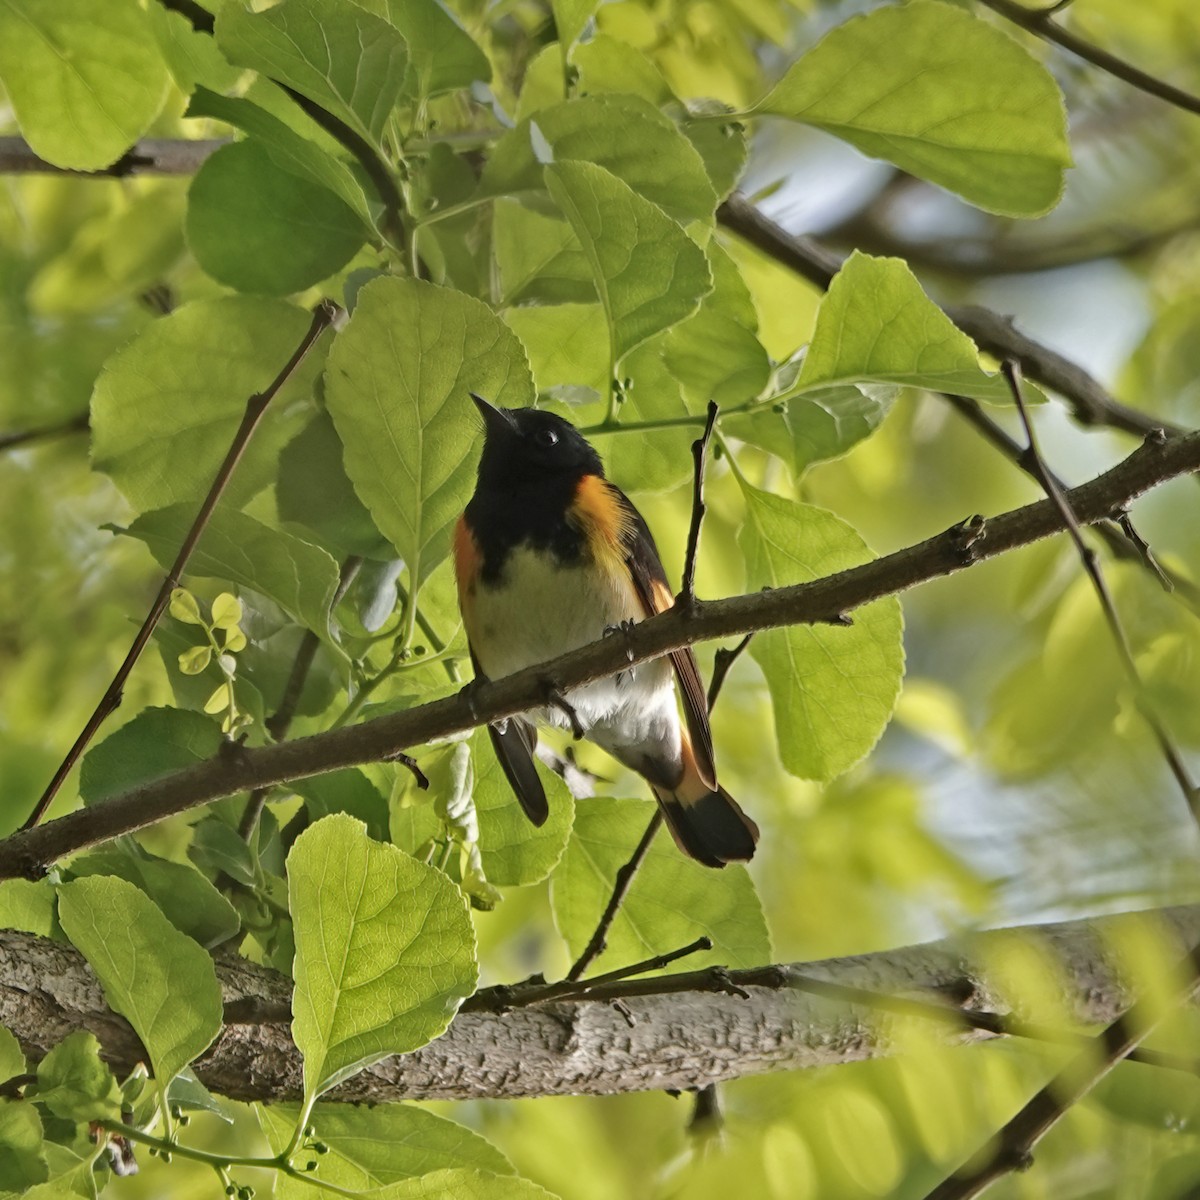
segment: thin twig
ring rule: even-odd
[[[731,667],[747,648],[753,636],[750,632],[743,637],[733,648],[720,647],[715,651],[713,671],[707,695],[707,706],[711,714]]]
[[[228,451],[170,569],[167,573],[129,651],[99,703],[59,767],[22,829],[29,830],[38,824],[53,801],[62,784],[104,721],[119,706],[125,682],[148,642],[192,553],[195,548],[249,441],[271,401],[303,361],[323,332],[334,321],[338,308],[332,302],[322,301],[315,309],[309,327],[297,348],[264,392],[251,396]]]
[[[1080,523],[1068,499],[1042,458],[1023,397],[1019,365],[1006,359],[1002,364],[1002,370],[1014,398],[1028,441],[1029,451],[1036,474],[1048,497],[1058,510],[1095,590],[1124,670],[1134,690],[1134,698],[1139,712],[1150,728],[1174,778],[1178,784],[1194,817],[1200,822],[1200,797],[1180,753],[1161,720],[1146,699],[1144,684],[1115,605],[1102,573],[1096,552],[1084,539]]]
[[[711,1083],[695,1092],[693,1111],[688,1124],[688,1133],[694,1136],[709,1137],[719,1132],[725,1122],[720,1099],[719,1085]]]
[[[719,406],[711,399],[707,405],[705,426],[701,436],[692,443],[692,453],[694,462],[693,481],[693,500],[691,518],[686,546],[685,560],[681,588],[676,603],[689,612],[695,604],[695,572],[698,555],[701,530],[706,510],[704,498],[704,482],[707,451],[719,412]]]
[[[1143,92],[1156,97],[1186,112],[1200,115],[1200,98],[1138,68],[1125,60],[1063,28],[1050,18],[1062,5],[1056,4],[1049,8],[1029,9],[1011,0],[978,0],[988,8],[1032,33],[1054,43]]]
[[[89,414],[85,412],[60,424],[9,433],[0,435],[0,452],[27,444],[34,441],[51,439],[75,433],[88,431],[90,423]]]
[[[318,635],[314,631],[306,629],[299,644],[280,703],[274,714],[263,722],[275,742],[284,740],[293,720],[320,642]],[[243,840],[248,840],[257,826],[270,788],[257,788],[250,795],[240,821],[238,831]],[[338,584],[330,603],[331,612],[344,596],[363,563],[361,557],[349,556],[342,565]]]
[[[631,857],[616,873],[613,891],[593,933],[584,950],[566,975],[566,981],[578,981],[590,965],[606,949],[608,932],[663,821],[662,811],[657,807]]]
[[[1029,377],[1064,397],[1077,421],[1086,426],[1106,426],[1142,437],[1163,429],[1170,433],[1183,432],[1179,427],[1126,406],[1112,397],[1099,381],[1074,362],[1019,332],[1008,318],[980,306],[952,306],[942,310],[981,349],[1001,359],[1010,358],[1018,362]],[[716,211],[720,224],[824,291],[843,264],[841,257],[813,238],[790,233],[761,213],[747,198],[734,193]]]
[[[167,138],[143,138],[112,164],[97,171],[85,171],[59,167],[38,156],[25,139],[17,136],[0,136],[0,174],[61,174],[85,177],[125,178],[134,175],[189,175],[195,173],[207,158],[218,149],[230,142],[229,138],[197,139]]]
[[[949,1177],[926,1195],[925,1200],[972,1200],[997,1180],[1014,1171],[1027,1169],[1032,1163],[1032,1151],[1040,1140],[1121,1061],[1125,1059],[1184,1003],[1194,995],[1200,983],[1200,947],[1194,947],[1184,963],[1188,981],[1169,1005],[1138,1003],[1114,1021],[1056,1075],[991,1139],[993,1147],[983,1164],[969,1171]]]
[[[604,637],[550,661],[478,686],[469,697],[461,693],[349,727],[260,747],[243,747],[135,787],[108,799],[103,806],[78,811],[0,840],[0,879],[34,875],[57,858],[228,795],[376,761],[401,748],[419,745],[525,712],[544,703],[544,682],[548,675],[566,692],[689,645],[780,626],[828,622],[834,614],[848,613],[869,602],[963,570],[1064,530],[1063,516],[1048,499],[988,519],[974,518],[916,544],[818,580],[699,603],[694,616],[668,611],[636,624],[623,638]],[[1177,437],[1150,437],[1122,462],[1067,495],[1079,523],[1096,524],[1165,481],[1200,470],[1200,432]]]

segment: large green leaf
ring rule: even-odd
[[[830,780],[861,760],[879,739],[895,706],[903,675],[902,617],[898,600],[892,596],[855,610],[851,626],[802,625],[759,632],[749,648],[765,674],[772,698],[779,749],[784,767],[803,779]],[[825,576],[870,560],[871,554],[852,528],[828,511],[762,491],[741,481],[748,511],[739,540],[746,558],[747,588],[786,586]]]
[[[329,553],[316,545],[264,524],[243,513],[222,506],[211,516],[185,570],[188,575],[212,578],[249,588],[269,597],[308,628],[321,635],[327,634],[329,608],[339,575],[338,566]],[[195,516],[190,505],[175,505],[139,516],[124,532],[144,542],[164,569],[171,565]]]
[[[71,881],[60,888],[59,915],[64,931],[97,975],[109,1004],[129,1021],[149,1053],[156,1078],[162,1087],[207,1048],[221,1029],[223,1018],[221,994],[211,957],[194,941],[176,929],[157,905],[131,883],[112,877],[98,876]]]
[[[113,795],[214,757],[224,739],[218,723],[201,713],[166,707],[146,708],[87,752],[81,767],[79,791],[85,805],[101,804]]]
[[[345,469],[378,526],[405,560],[413,586],[417,588],[449,551],[449,528],[471,495],[478,426],[468,392],[476,392],[499,406],[520,407],[533,403],[535,392],[524,350],[516,336],[485,304],[464,294],[416,280],[387,277],[372,281],[360,292],[354,315],[332,349],[326,380],[327,404],[345,448]]]
[[[506,307],[519,302],[537,301],[542,304],[594,301],[596,294],[591,265],[572,227],[564,220],[534,210],[511,198],[498,198],[493,205],[493,252],[500,283],[500,307]],[[516,311],[534,311],[537,306],[529,305]]]
[[[676,220],[712,222],[717,197],[700,154],[673,122],[648,102],[634,95],[585,96],[542,109],[500,139],[485,168],[481,184],[483,194],[494,195],[539,191],[545,187],[542,170],[547,145],[555,162],[583,162],[604,168]]]
[[[0,1082],[6,1082],[15,1076],[25,1074],[27,1070],[27,1062],[16,1037],[5,1026],[0,1026]]]
[[[238,933],[240,924],[237,912],[229,901],[205,876],[191,866],[150,855],[134,844],[136,849],[102,849],[72,859],[69,872],[73,878],[101,875],[115,876],[133,884],[155,901],[175,927],[204,946],[211,947],[224,943]]]
[[[566,389],[577,396],[582,389],[590,389],[597,399],[604,388],[608,367],[607,347],[596,336],[597,327],[605,320],[600,304],[567,303],[551,305],[530,305],[505,310],[504,320],[517,333],[526,349],[539,393],[544,394],[557,389]]]
[[[310,1119],[328,1152],[319,1159],[319,1180],[354,1191],[368,1191],[431,1172],[457,1168],[478,1168],[506,1176],[513,1170],[503,1155],[485,1139],[464,1126],[416,1106],[405,1104],[386,1104],[367,1108],[321,1103],[314,1108]],[[279,1153],[287,1147],[299,1115],[298,1105],[259,1105],[256,1110],[272,1150]],[[308,1195],[316,1189],[308,1188],[301,1194]]]
[[[371,841],[361,823],[341,813],[316,822],[297,839],[288,858],[289,905],[294,923],[296,947],[293,1037],[304,1058],[305,1096],[312,1099],[376,1060],[418,1048],[443,1033],[462,1000],[474,990],[477,976],[474,935],[464,897],[447,877],[391,846]]]
[[[569,48],[578,40],[598,6],[599,0],[550,0],[558,41],[561,45]]]
[[[688,957],[675,969],[689,970],[709,965],[747,967],[770,962],[771,946],[763,912],[748,871],[740,865],[727,866],[718,874],[684,856],[664,829],[659,831],[608,934],[607,948],[590,970],[594,974],[675,950],[705,934],[713,940],[713,950]],[[611,895],[617,870],[628,861],[655,811],[652,801],[604,798],[578,800],[574,826],[564,859],[551,880],[555,921],[574,958],[583,952]]]
[[[490,81],[492,73],[488,58],[452,14],[450,8],[436,0],[356,0],[361,6],[384,17],[402,33],[408,45],[415,86],[409,88],[424,97],[469,86],[476,81]]]
[[[471,739],[474,774],[473,800],[478,821],[480,850],[485,874],[490,883],[503,886],[517,886],[535,883],[547,877],[561,858],[571,831],[574,815],[574,805],[570,792],[560,778],[547,771],[540,772],[549,804],[549,817],[541,827],[533,825],[525,815],[498,761],[485,731],[478,729]]]
[[[531,1180],[512,1176],[499,1176],[483,1170],[461,1168],[435,1171],[421,1177],[395,1183],[373,1194],[372,1200],[556,1200],[553,1195]]]
[[[97,380],[92,398],[93,464],[111,476],[137,512],[201,498],[207,492],[238,427],[250,396],[265,389],[294,352],[311,320],[304,311],[281,301],[242,297],[192,302],[153,322],[109,359]],[[295,401],[310,394],[320,355],[314,352],[277,396],[234,473],[226,495],[236,504],[273,480],[278,452],[304,418]]]
[[[291,786],[304,801],[310,820],[315,821],[333,813],[345,813],[363,822],[370,837],[382,840],[387,840],[389,816],[387,799],[370,781],[362,770],[355,768],[349,768],[295,781]]]
[[[591,263],[595,281],[608,320],[611,359],[615,363],[655,334],[690,316],[712,287],[712,277],[703,251],[658,207],[633,191],[627,184],[604,169],[587,162],[562,161],[543,169],[549,191],[577,234]]]
[[[35,1098],[55,1116],[76,1122],[110,1119],[120,1120],[122,1115],[121,1091],[111,1069],[99,1057],[100,1043],[92,1033],[77,1029],[47,1053],[38,1066]]]
[[[48,1173],[46,1162],[42,1154],[43,1140],[42,1122],[33,1104],[27,1101],[4,1099],[0,1101],[0,1191],[22,1195],[33,1185],[45,1180]]]
[[[347,0],[290,0],[261,12],[249,12],[236,2],[222,7],[216,22],[216,38],[229,61],[251,69],[290,87],[339,118],[367,140],[377,144],[403,87],[409,59],[405,40],[393,26]]]
[[[246,98],[220,95],[200,86],[192,96],[186,115],[193,118],[213,118],[244,131],[266,149],[277,166],[285,171],[319,185],[342,199],[357,215],[365,231],[373,228],[370,209],[363,187],[347,163],[338,155],[308,139],[273,113]]]
[[[928,298],[904,261],[894,258],[878,258],[855,251],[838,272],[820,306],[813,337],[799,375],[797,390],[852,383],[871,382],[907,385],[962,394],[993,402],[1010,402],[1010,393],[1002,378],[982,371],[974,343]]]
[[[240,291],[285,296],[311,287],[341,269],[362,245],[366,232],[356,213],[333,192],[279,166],[267,148],[252,140],[221,147],[202,164],[190,187],[186,227],[188,242],[202,268],[215,279]]]
[[[1062,95],[1049,72],[1004,31],[957,6],[923,0],[883,7],[840,24],[791,68],[754,111],[781,115],[824,129],[874,157],[887,159],[902,169],[947,188],[983,209],[1014,216],[1036,216],[1052,208],[1062,192],[1065,169],[1071,165]]]
[[[97,170],[114,162],[149,128],[167,96],[168,73],[153,32],[137,0],[0,0],[0,78],[23,134],[38,155],[57,166],[77,170]]]

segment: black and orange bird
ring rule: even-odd
[[[547,411],[498,408],[472,394],[484,421],[484,441],[476,489],[456,527],[454,554],[459,600],[477,678],[498,679],[594,641],[610,630],[668,609],[675,602],[650,531],[633,503],[605,477],[600,455],[570,423]],[[684,649],[575,689],[565,696],[585,736],[648,781],[680,850],[713,868],[752,858],[759,831],[717,781],[703,684],[692,651]],[[534,763],[538,724],[571,728],[569,713],[550,705],[488,727],[497,756],[528,818],[539,826],[548,816],[547,798]],[[676,683],[685,719],[681,723]]]

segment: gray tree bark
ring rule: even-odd
[[[501,1009],[495,994],[470,1000],[444,1036],[417,1052],[383,1060],[336,1089],[328,1098],[345,1101],[498,1098],[696,1088],[745,1075],[839,1064],[890,1054],[897,1046],[895,1016],[878,1007],[811,994],[823,982],[924,1001],[930,1015],[898,1018],[923,1021],[942,1042],[960,1044],[997,1035],[963,1026],[954,1012],[1027,1016],[995,983],[995,965],[1001,942],[1019,933],[1042,946],[1058,965],[1056,982],[1064,1014],[1079,1027],[1113,1021],[1135,998],[1134,988],[1113,953],[1113,933],[1121,922],[1152,920],[1168,955],[1179,958],[1200,941],[1200,904],[1132,915],[1005,930],[865,955],[726,973],[706,971],[623,981],[599,988],[589,997]],[[146,1056],[130,1025],[108,1008],[93,973],[73,947],[17,931],[0,931],[0,1019],[35,1061],[73,1029],[92,1030],[117,1071],[126,1071]],[[289,1036],[290,981],[242,959],[217,962],[226,1006],[226,1025],[211,1049],[195,1064],[196,1073],[212,1091],[244,1101],[297,1099],[301,1092],[301,1060]]]

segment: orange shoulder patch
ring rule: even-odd
[[[464,516],[460,516],[456,524],[453,542],[453,556],[460,607],[465,608],[470,597],[473,596],[481,567],[482,558],[477,542]]]
[[[623,563],[626,556],[625,544],[632,530],[630,516],[607,481],[596,475],[585,475],[579,482],[567,514],[568,520],[582,532],[594,557],[614,566]]]

